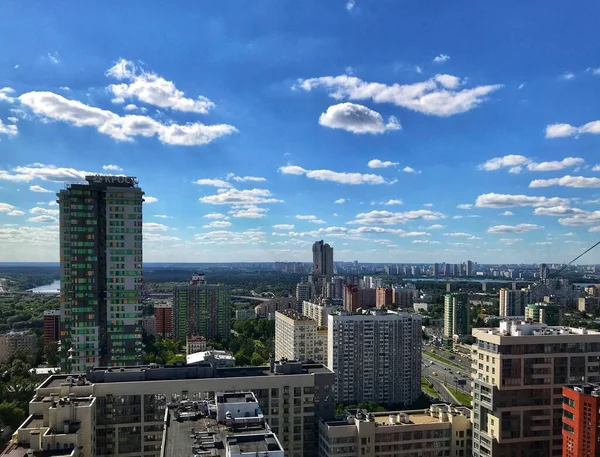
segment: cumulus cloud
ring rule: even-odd
[[[196,99],[185,97],[185,93],[176,88],[175,84],[153,73],[140,70],[133,62],[121,59],[107,71],[107,75],[120,80],[129,80],[129,83],[112,84],[107,87],[115,97],[113,101],[122,103],[127,99],[136,99],[144,103],[177,111],[190,112],[205,114],[216,105],[205,96],[200,96]]]
[[[0,240],[4,243],[16,243],[14,244],[25,243],[28,245],[50,245],[58,243],[59,233],[54,227],[48,227],[44,226],[40,227],[20,226],[22,227],[10,227],[0,228]]]
[[[156,218],[165,219],[169,219],[173,217],[171,216],[161,214],[155,214],[154,217]]]
[[[224,228],[232,226],[231,222],[222,220],[216,220],[208,224],[201,226],[204,228]]]
[[[450,233],[444,233],[444,236],[457,237],[462,237],[472,239],[479,239],[473,235],[469,233],[461,232],[452,232]]]
[[[0,180],[4,180],[16,182],[29,182],[35,179],[46,181],[62,183],[67,182],[71,183],[84,181],[86,175],[94,174],[90,172],[71,168],[57,167],[53,165],[47,165],[39,163],[35,163],[25,166],[20,166],[13,168],[11,172],[4,170],[0,170]]]
[[[390,130],[399,130],[401,127],[398,121],[394,116],[390,116],[386,123],[381,114],[362,105],[347,102],[331,106],[319,117],[319,124],[326,127],[337,129],[342,129],[353,133],[360,134],[368,133],[375,134],[383,133]]]
[[[595,121],[589,122],[579,127],[564,123],[553,124],[546,126],[546,138],[557,138],[562,137],[577,136],[580,134],[600,134],[600,119]]]
[[[259,207],[255,205],[247,205],[249,206],[236,207],[228,212],[235,218],[243,218],[256,219],[261,218],[265,216],[265,214],[268,210],[267,208]]]
[[[509,211],[505,211],[499,215],[506,216],[513,216],[514,214],[513,212]]]
[[[560,178],[542,179],[532,180],[528,187],[534,188],[558,186],[577,188],[596,188],[600,187],[600,178],[593,177],[573,176],[568,175]]]
[[[502,194],[492,193],[478,195],[475,206],[479,207],[496,208],[521,207],[542,207],[568,205],[569,200],[565,198],[553,197],[541,197],[521,195]]]
[[[13,103],[15,100],[14,96],[10,95],[15,92],[13,88],[9,87],[2,87],[4,88],[0,88],[0,102],[2,102]]]
[[[5,214],[9,216],[21,216],[25,214],[24,212],[19,210],[14,206],[10,204],[0,202],[0,213]]]
[[[436,63],[443,63],[451,59],[451,57],[447,55],[442,53],[435,57],[434,56],[433,62]]]
[[[420,174],[421,172],[422,171],[418,171],[409,166],[406,166],[401,170],[406,173]]]
[[[36,216],[28,218],[27,220],[31,222],[38,223],[56,223],[59,221],[56,217],[48,215],[39,215],[41,216]]]
[[[479,169],[487,171],[492,171],[504,168],[508,168],[510,173],[520,173],[525,166],[528,171],[555,171],[567,168],[580,166],[585,163],[585,159],[574,157],[567,157],[561,160],[557,161],[536,162],[532,159],[522,155],[505,155],[507,156],[493,158],[480,165]]]
[[[335,200],[334,203],[337,204],[342,204],[346,202],[347,201],[343,198],[342,198]]]
[[[561,205],[562,206],[546,207],[536,208],[534,211],[534,215],[555,216],[565,216],[569,215],[586,213],[586,211],[576,208],[572,208],[567,206]]]
[[[591,211],[589,212],[579,212],[568,217],[558,219],[558,221],[561,225],[568,226],[577,226],[594,225],[600,223],[600,211]]]
[[[346,8],[348,11],[352,11],[354,9],[355,5],[355,0],[347,0],[346,4]]]
[[[504,244],[507,245],[512,245],[522,241],[524,240],[521,238],[503,238],[498,240],[499,242]]]
[[[400,212],[380,211],[373,211],[366,213],[361,213],[357,214],[356,219],[350,222],[351,224],[370,225],[376,226],[379,225],[393,225],[404,224],[411,221],[420,220],[437,220],[445,217],[442,213],[425,210],[415,210],[413,211]]]
[[[144,222],[143,225],[143,230],[146,231],[166,231],[170,228],[169,227],[163,224],[152,222]]]
[[[398,199],[391,199],[386,202],[382,203],[387,206],[394,205],[398,205],[403,204],[403,201]]]
[[[235,232],[224,230],[218,230],[209,232],[201,233],[194,235],[197,244],[201,244],[212,245],[216,244],[221,245],[232,245],[255,244],[265,242],[265,232],[257,230],[248,230],[239,232]]]
[[[525,233],[533,230],[542,229],[542,226],[535,224],[531,224],[525,223],[523,224],[518,224],[513,226],[507,225],[500,225],[491,227],[486,231],[489,233],[495,233],[493,234],[502,233]]]
[[[329,170],[308,170],[298,166],[292,165],[288,165],[279,168],[279,171],[284,174],[302,175],[303,173],[306,177],[317,180],[336,182],[342,184],[349,184],[353,185],[364,184],[389,184],[394,182],[386,181],[382,176],[373,174],[368,174],[345,172],[337,172]]]
[[[441,244],[441,242],[432,240],[422,239],[412,240],[413,245],[414,244]]]
[[[163,124],[148,116],[130,114],[122,116],[107,110],[87,105],[77,100],[72,100],[51,92],[29,92],[19,96],[19,101],[30,109],[44,120],[53,120],[65,122],[77,127],[95,127],[99,133],[109,136],[118,141],[132,141],[137,137],[152,137],[157,136],[160,142],[171,145],[200,145],[207,144],[222,136],[237,132],[236,128],[230,125],[223,124],[215,125],[207,125],[197,122],[185,124]]]
[[[58,53],[59,52],[53,52],[51,53],[47,53],[46,60],[55,65],[56,65],[60,63],[60,59]]]
[[[228,181],[229,179],[238,182],[265,182],[266,178],[262,177],[250,176],[237,176],[230,172],[227,176]]]
[[[48,189],[42,187],[38,185],[33,185],[29,187],[29,190],[33,192],[44,193],[51,193],[52,191]]]
[[[598,165],[594,165],[592,168],[592,171],[600,171],[600,164],[596,164]]]
[[[109,165],[103,165],[103,170],[108,171],[122,172],[124,170],[120,166],[112,164],[107,164]]]
[[[490,85],[458,90],[446,86],[448,78],[433,77],[425,81],[411,84],[398,84],[388,85],[380,83],[367,82],[353,76],[340,75],[338,76],[328,76],[306,79],[300,79],[293,88],[308,91],[316,88],[323,87],[329,91],[331,97],[337,100],[371,100],[377,103],[389,103],[428,115],[449,116],[471,110],[486,100],[488,95],[500,89],[502,85]]]
[[[238,190],[234,188],[228,189],[219,189],[217,194],[209,196],[200,197],[199,202],[218,205],[235,205],[239,206],[248,205],[254,205],[270,203],[279,203],[281,200],[274,198],[272,193],[266,189],[256,189]]]
[[[29,213],[34,214],[43,215],[54,216],[58,216],[59,214],[59,210],[57,209],[50,209],[39,207],[34,207],[29,210]]]
[[[573,157],[568,157],[558,161],[550,161],[538,163],[531,163],[527,165],[527,169],[531,171],[556,171],[561,170],[567,168],[579,166],[585,163],[585,159]]]
[[[274,229],[283,230],[290,230],[294,229],[294,225],[292,224],[277,224],[272,226]]]
[[[457,205],[457,208],[460,209],[468,210],[472,209],[473,205],[471,204],[461,204]]]
[[[149,204],[154,203],[158,201],[158,198],[151,196],[144,196],[144,203]]]
[[[177,237],[165,235],[158,233],[143,233],[143,240],[146,242],[161,242],[174,241],[178,241],[181,240]]]
[[[387,161],[383,161],[379,159],[373,159],[368,162],[367,166],[374,169],[379,168],[385,168],[395,166],[399,165],[398,164],[398,162]]]
[[[225,215],[221,213],[210,213],[203,216],[204,218],[215,219],[228,219],[228,216]]]
[[[194,180],[194,184],[201,185],[209,186],[213,186],[219,188],[232,188],[233,186],[229,182],[219,179],[199,179],[195,181]]]
[[[18,131],[18,129],[16,125],[12,124],[4,124],[2,120],[0,118],[0,134],[3,134],[9,136],[13,136],[17,135]]]
[[[511,154],[501,157],[497,157],[489,160],[479,166],[480,169],[487,171],[497,170],[501,168],[512,168],[519,167],[528,163],[532,160],[524,156]]]
[[[561,78],[565,80],[570,80],[575,78],[575,74],[571,72],[565,72],[565,73],[561,75]]]

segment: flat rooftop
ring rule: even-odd
[[[404,426],[430,424],[448,423],[448,419],[441,421],[440,416],[445,413],[446,417],[453,416],[464,416],[469,419],[471,411],[468,408],[451,406],[446,404],[434,404],[428,409],[384,412],[370,413],[365,410],[346,410],[347,415],[359,421],[372,421],[378,426]],[[347,420],[326,421],[325,424],[331,427],[340,426],[353,426],[354,422],[349,424]]]
[[[491,328],[472,328],[472,335],[478,337],[486,334],[504,337],[522,336],[554,336],[577,335],[600,335],[600,331],[585,329],[587,328],[578,328],[562,326],[550,326],[545,324],[516,320],[506,320],[501,322],[499,327]]]
[[[29,454],[35,457],[68,457],[74,455],[74,449],[61,449],[40,451],[34,452],[30,454],[31,450],[29,447],[11,443],[5,450],[2,456],[5,457],[24,457]]]
[[[312,319],[292,309],[288,309],[284,310],[280,310],[276,311],[276,315],[278,313],[293,320],[298,321],[309,323],[314,323],[316,322]]]

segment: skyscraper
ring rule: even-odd
[[[596,383],[569,385],[563,386],[563,427],[562,434],[563,440],[562,457],[582,456],[595,456],[600,455],[600,442],[597,438],[600,425],[600,384]]]
[[[465,276],[473,276],[473,262],[469,260],[468,260],[465,265]]]
[[[547,264],[543,263],[540,266],[540,278],[541,280],[545,280],[548,279],[548,275],[549,273],[548,269]]]
[[[444,338],[451,340],[456,335],[466,335],[469,331],[469,304],[468,295],[463,293],[451,293],[445,295],[444,322]]]
[[[143,193],[134,177],[93,175],[85,177],[87,184],[72,184],[57,193],[60,213],[61,328],[61,365],[69,372],[80,372],[94,366],[119,366],[134,365],[142,361],[142,331],[141,327],[142,311],[142,211]]]
[[[173,330],[175,338],[182,339],[194,335],[200,335],[210,339],[224,339],[229,336],[231,327],[231,299],[229,287],[219,285],[207,285],[203,274],[193,274],[189,286],[175,287],[173,294]]]
[[[314,243],[313,246],[313,276],[326,276],[329,280],[333,275],[334,271],[333,252],[333,248],[322,240]]]
[[[525,316],[525,308],[527,292],[522,290],[511,290],[503,288],[499,290],[499,315],[504,317],[513,316]]]

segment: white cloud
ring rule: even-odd
[[[8,136],[13,136],[17,135],[18,131],[18,129],[16,125],[12,124],[4,124],[2,120],[0,118],[0,134],[4,134]]]
[[[265,182],[266,178],[262,177],[250,176],[236,176],[232,173],[228,174],[227,179],[231,179],[237,182]]]
[[[600,223],[600,211],[594,211],[588,212],[578,213],[565,218],[561,218],[557,221],[562,225],[567,226],[575,226],[594,225]]]
[[[198,244],[204,244],[211,245],[215,244],[220,245],[225,245],[227,244],[232,245],[255,244],[265,242],[265,233],[258,230],[248,230],[241,232],[235,232],[224,230],[218,230],[209,232],[200,233],[193,236]]]
[[[594,75],[600,75],[600,67],[595,68],[589,67],[585,70],[588,72],[590,72]]]
[[[531,171],[556,171],[568,168],[582,165],[586,161],[582,158],[568,157],[558,161],[550,161],[538,163],[531,163],[527,165],[527,169]]]
[[[295,218],[299,220],[314,220],[319,219],[314,215],[296,215]]]
[[[445,226],[440,224],[434,224],[432,225],[424,228],[431,230],[436,230],[445,228]]]
[[[454,215],[456,216],[452,216],[452,219],[461,219],[465,216],[459,215]]]
[[[203,216],[204,218],[215,219],[228,219],[228,216],[225,215],[221,213],[210,213]]]
[[[518,90],[520,90],[524,88],[525,87],[525,83],[521,83],[518,87]]]
[[[560,178],[544,179],[532,180],[528,187],[534,188],[547,187],[556,185],[559,186],[577,188],[596,188],[600,187],[600,178],[591,177],[573,176],[568,175]]]
[[[19,210],[14,206],[10,204],[0,202],[0,213],[3,213],[9,216],[20,216],[25,214],[24,212]]]
[[[501,157],[497,157],[489,160],[479,166],[480,169],[487,171],[497,170],[501,168],[506,168],[508,167],[513,168],[528,164],[532,160],[522,155],[516,155],[512,154]]]
[[[592,171],[600,171],[600,164],[596,165],[595,164],[592,168]]]
[[[11,94],[15,92],[13,88],[9,87],[2,87],[4,88],[0,88],[0,102],[14,103],[15,99]]]
[[[449,233],[444,233],[444,236],[457,237],[463,237],[472,239],[476,239],[477,237],[469,233],[461,232],[453,232]]]
[[[232,226],[231,222],[227,221],[220,220],[216,220],[207,224],[202,226],[202,228],[224,228]]]
[[[65,92],[71,92],[71,88],[67,86],[60,86],[59,89]]]
[[[110,111],[90,106],[76,100],[71,100],[51,92],[29,92],[19,96],[19,101],[43,119],[62,121],[78,127],[95,127],[99,133],[109,136],[118,141],[132,141],[136,136],[149,137],[157,136],[161,143],[173,145],[200,145],[207,144],[222,136],[238,132],[233,126],[224,124],[214,125],[207,125],[197,122],[183,125],[177,124],[162,124],[150,117],[130,114],[122,116]]]
[[[586,211],[576,208],[572,208],[567,206],[561,205],[562,206],[546,207],[536,208],[534,211],[534,215],[555,216],[563,216],[586,213]]]
[[[343,198],[342,198],[335,200],[334,203],[337,204],[342,204],[346,202],[347,201]]]
[[[290,230],[294,229],[294,225],[292,224],[277,224],[272,226],[274,229],[283,230]]]
[[[398,164],[398,162],[386,161],[382,161],[379,159],[373,159],[368,162],[367,166],[374,169],[379,168],[385,168],[395,166],[399,165]]]
[[[138,109],[138,107],[134,104],[126,104],[128,105],[124,106],[124,110],[129,111],[133,111]]]
[[[600,134],[600,120],[596,120],[587,123],[579,127],[576,127],[569,124],[554,124],[546,126],[546,138],[553,138],[575,136],[586,133],[593,134]]]
[[[355,0],[347,0],[346,5],[346,9],[349,11],[353,10],[355,6]]]
[[[219,189],[217,194],[209,196],[202,197],[198,200],[203,203],[214,204],[218,205],[222,204],[227,205],[236,205],[241,206],[246,205],[253,205],[269,203],[278,203],[282,200],[275,199],[270,191],[266,189],[256,189],[238,190],[234,188],[229,189]]]
[[[317,180],[336,182],[342,184],[349,184],[353,185],[364,184],[380,184],[393,183],[386,181],[381,175],[344,172],[337,172],[329,170],[307,170],[301,167],[292,165],[288,165],[279,168],[279,171],[285,174],[299,175],[304,174],[309,178]]]
[[[149,204],[154,203],[158,201],[158,198],[151,196],[144,196],[144,203]]]
[[[493,158],[480,165],[479,169],[487,171],[497,170],[503,168],[509,168],[509,173],[517,174],[521,172],[524,166],[530,171],[555,171],[567,168],[579,166],[585,163],[585,159],[574,157],[567,157],[559,161],[549,161],[537,163],[530,158],[522,155],[508,155],[506,156]]]
[[[53,165],[46,165],[38,163],[34,163],[26,166],[19,166],[14,168],[11,173],[4,170],[0,170],[0,180],[6,180],[16,182],[29,182],[35,179],[46,181],[62,183],[67,182],[80,182],[84,180],[86,175],[94,174],[91,172],[67,168],[57,167]]]
[[[152,222],[144,222],[143,225],[143,230],[146,231],[166,231],[170,228],[169,227],[163,224]]]
[[[406,173],[420,174],[421,172],[422,171],[418,171],[409,166],[406,166],[401,170]]]
[[[387,211],[373,211],[366,213],[361,213],[357,214],[356,219],[349,223],[364,225],[396,225],[405,223],[416,220],[437,220],[445,217],[442,213],[425,210],[413,210],[415,211],[410,211],[394,213]]]
[[[366,82],[354,76],[341,75],[339,76],[327,76],[300,80],[293,88],[308,91],[320,87],[328,88],[331,97],[337,100],[371,100],[377,103],[389,103],[425,114],[440,116],[449,116],[468,111],[476,107],[484,101],[488,95],[502,87],[501,85],[478,86],[470,89],[454,90],[446,87],[434,77],[422,82],[404,85],[398,84],[388,85],[380,83]]]
[[[259,207],[255,205],[248,205],[244,206],[236,207],[229,212],[233,217],[238,218],[244,218],[255,219],[264,217],[266,212],[269,211],[265,208]]]
[[[562,76],[561,74],[561,78],[565,80],[570,80],[575,78],[575,77],[574,73],[570,72],[565,72]]]
[[[489,233],[525,233],[534,230],[541,229],[544,227],[534,224],[530,224],[527,223],[523,224],[518,224],[513,226],[507,225],[500,225],[491,227],[486,231]]]
[[[41,215],[39,216],[31,217],[27,219],[28,221],[38,223],[55,223],[59,221],[56,217],[48,215]]]
[[[29,213],[34,214],[44,215],[53,216],[58,216],[59,214],[59,210],[57,209],[50,209],[39,207],[34,207],[29,210]]]
[[[600,232],[600,226],[596,226],[598,227],[593,227],[589,229],[589,232]]]
[[[159,233],[143,233],[143,240],[146,242],[157,242],[176,241],[180,240],[179,238],[172,236],[163,235]]]
[[[200,185],[213,186],[219,188],[232,188],[233,186],[229,182],[219,179],[199,179],[196,181],[194,181],[194,184]]]
[[[120,166],[112,164],[108,164],[110,165],[103,165],[103,170],[108,171],[114,171],[121,172],[124,170]]]
[[[58,206],[58,203],[54,200],[48,202],[48,206]]]
[[[491,193],[479,195],[477,198],[475,206],[479,207],[496,208],[521,207],[544,207],[566,205],[570,202],[568,199],[556,197],[541,197],[521,195],[502,194]]]
[[[473,205],[471,204],[461,204],[457,205],[457,208],[460,209],[468,210],[472,209]]]
[[[398,199],[391,199],[386,202],[382,204],[387,205],[398,205],[403,204],[403,201]]]
[[[179,111],[205,114],[216,105],[206,97],[200,96],[196,99],[186,98],[184,92],[176,88],[175,84],[153,73],[143,71],[137,68],[133,62],[121,59],[107,71],[107,75],[120,80],[129,80],[130,83],[112,84],[107,87],[115,95],[115,101],[122,103],[126,99],[136,99],[147,104]]]
[[[173,217],[171,216],[161,214],[155,214],[154,217],[156,218],[165,219],[169,219]]]
[[[436,63],[443,63],[451,59],[450,56],[447,55],[442,53],[435,57],[434,56],[433,62]]]
[[[52,191],[48,189],[42,187],[38,185],[33,185],[29,187],[29,190],[33,192],[46,193],[51,193]]]
[[[441,242],[432,240],[422,239],[412,240],[413,245],[414,244],[441,244]]]
[[[432,207],[433,205],[433,203],[424,203],[423,206],[426,207]]]
[[[53,53],[48,53],[46,57],[49,62],[56,65],[56,64],[60,63],[60,59],[58,53],[56,52],[51,52]]]
[[[499,215],[506,216],[514,216],[514,213],[510,211],[506,211],[504,212]]]
[[[415,66],[415,71],[420,74],[422,73],[422,68],[419,66]]]
[[[536,242],[535,245],[550,245],[554,244],[550,241],[545,241],[541,242]]]
[[[512,245],[522,241],[524,240],[520,238],[503,238],[498,240],[499,242],[504,244],[507,245]]]
[[[394,116],[390,116],[386,124],[381,114],[362,105],[346,102],[339,104],[330,106],[319,118],[319,124],[323,126],[335,129],[342,129],[353,133],[360,134],[368,133],[375,134],[383,133],[389,130],[399,130],[401,127],[398,121]]]
[[[28,245],[35,245],[58,244],[59,232],[53,227],[36,227],[23,226],[17,227],[0,228],[0,240],[4,243],[22,243]]]

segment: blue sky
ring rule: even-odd
[[[136,175],[148,198],[144,206],[145,261],[240,261],[309,260],[311,242],[322,238],[334,245],[336,260],[396,262],[457,262],[469,259],[483,263],[568,262],[600,236],[600,44],[596,22],[600,9],[598,2],[579,2],[577,9],[568,1],[442,2],[384,0],[226,1],[169,3],[133,1],[95,4],[3,2],[0,6],[0,238],[0,261],[54,261],[58,260],[57,207],[49,204],[65,182],[80,181],[86,172]],[[590,253],[581,262],[599,263],[600,254]]]

